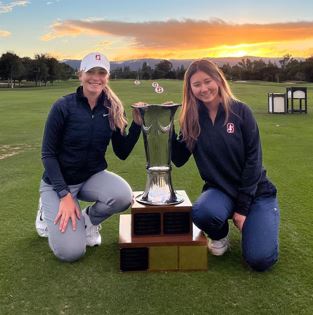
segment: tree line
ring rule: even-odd
[[[252,60],[248,58],[244,58],[235,65],[225,64],[220,67],[228,80],[256,80],[276,82],[290,81],[291,80],[313,82],[313,56],[299,61],[288,54],[282,57],[277,64],[271,62],[265,63],[262,59],[256,60]],[[56,59],[43,54],[37,54],[34,59],[27,57],[21,58],[12,52],[6,52],[0,58],[0,80],[7,80],[8,86],[13,87],[17,84],[21,85],[22,80],[35,82],[35,86],[47,85],[47,81],[53,84],[54,80],[67,80],[71,78],[75,78],[75,70],[65,63],[61,63]],[[111,71],[111,79],[137,79],[144,80],[165,78],[166,79],[183,79],[186,70],[183,65],[175,69],[170,61],[166,60],[162,60],[152,68],[147,62],[144,62],[141,68],[136,71],[132,70],[127,66],[117,68]]]
[[[280,82],[292,80],[313,82],[313,56],[302,61],[295,59],[290,55],[285,55],[279,60],[278,65],[272,62],[265,63],[262,59],[252,61],[250,58],[244,58],[234,66],[232,66],[228,63],[223,65],[220,67],[228,80],[256,80],[276,82]],[[116,69],[111,72],[111,77],[123,79],[158,79],[162,78],[175,79],[183,79],[186,70],[182,64],[178,69],[174,69],[172,63],[167,60],[162,60],[152,69],[145,61],[139,71],[131,71],[129,67],[121,67]]]
[[[229,64],[224,64],[221,68],[225,75],[227,79],[234,80],[258,80],[276,82],[290,81],[291,80],[298,81],[302,81],[313,82],[313,57],[310,57],[302,61],[293,58],[291,55],[287,54],[283,58],[279,60],[279,65],[271,62],[265,63],[262,59],[251,61],[249,58],[243,59],[237,64],[231,67]]]
[[[6,81],[7,81],[8,87],[14,87],[18,84],[20,86],[22,81],[29,81],[34,82],[36,86],[46,85],[49,81],[52,85],[55,80],[67,80],[71,78],[75,75],[75,70],[65,63],[61,63],[56,59],[43,54],[37,54],[34,59],[27,57],[20,58],[19,56],[10,52],[6,52],[0,58],[0,79]]]
[[[176,69],[173,68],[173,64],[167,60],[161,60],[158,64],[156,64],[154,68],[150,67],[147,62],[144,62],[142,66],[139,70],[135,71],[136,70],[130,70],[130,67],[126,66],[117,68],[111,71],[110,78],[117,79],[138,79],[143,80],[158,79],[164,78],[165,79],[183,79],[186,70],[183,65],[182,65]]]

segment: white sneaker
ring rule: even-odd
[[[86,245],[91,247],[101,245],[101,236],[99,232],[101,228],[101,225],[94,225],[92,224],[88,215],[86,212],[86,210],[85,208],[82,212],[82,214],[85,220],[86,236]]]
[[[48,237],[48,230],[47,225],[43,218],[42,207],[41,198],[39,198],[38,208],[37,213],[35,224],[36,230],[39,236],[42,237]]]
[[[228,249],[229,247],[229,239],[227,235],[226,237],[219,240],[210,240],[208,244],[208,247],[212,255],[219,256],[223,255]]]

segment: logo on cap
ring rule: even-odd
[[[101,56],[98,54],[96,55],[95,56],[96,61],[97,60],[101,60]]]
[[[235,132],[235,128],[234,123],[227,123],[227,133],[234,133]]]

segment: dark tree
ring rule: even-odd
[[[155,67],[153,74],[153,79],[166,78],[173,75],[170,73],[173,67],[173,66],[171,62],[167,60],[163,60],[156,64]]]
[[[180,80],[183,80],[184,78],[184,77],[186,70],[182,64],[180,67],[176,69],[176,78]]]
[[[8,81],[8,87],[14,88],[15,84],[15,80],[19,80],[19,79],[23,74],[24,69],[21,60],[16,54],[10,52],[6,52],[8,53],[3,54],[0,59],[0,77],[3,79]]]
[[[141,79],[148,80],[152,78],[152,74],[153,70],[152,69],[147,63],[148,62],[144,62],[140,71],[140,73]]]

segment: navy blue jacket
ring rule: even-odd
[[[133,122],[130,127],[128,135],[121,135],[119,128],[112,132],[109,124],[108,113],[108,108],[110,104],[104,92],[98,99],[96,106],[91,110],[87,98],[83,97],[82,87],[79,87],[76,92],[63,97],[54,103],[49,114],[47,119],[43,138],[42,149],[42,159],[44,167],[43,179],[46,183],[51,184],[60,197],[64,196],[69,190],[67,185],[74,185],[85,181],[94,174],[107,168],[107,163],[105,159],[105,153],[111,139],[114,152],[121,159],[126,159],[132,150],[140,135],[141,127]]]
[[[192,153],[202,179],[205,181],[204,190],[211,187],[217,188],[229,195],[235,201],[235,211],[242,214],[247,215],[254,198],[261,195],[276,195],[276,187],[267,179],[265,170],[262,166],[262,153],[259,132],[257,124],[249,107],[240,102],[234,101],[231,107],[231,112],[228,120],[225,125],[225,112],[222,105],[220,104],[214,124],[212,123],[207,108],[202,103],[198,103],[199,120],[201,131],[194,148],[192,152],[187,149],[185,143],[174,134],[172,145],[172,160],[175,165],[179,167],[186,163]]]

